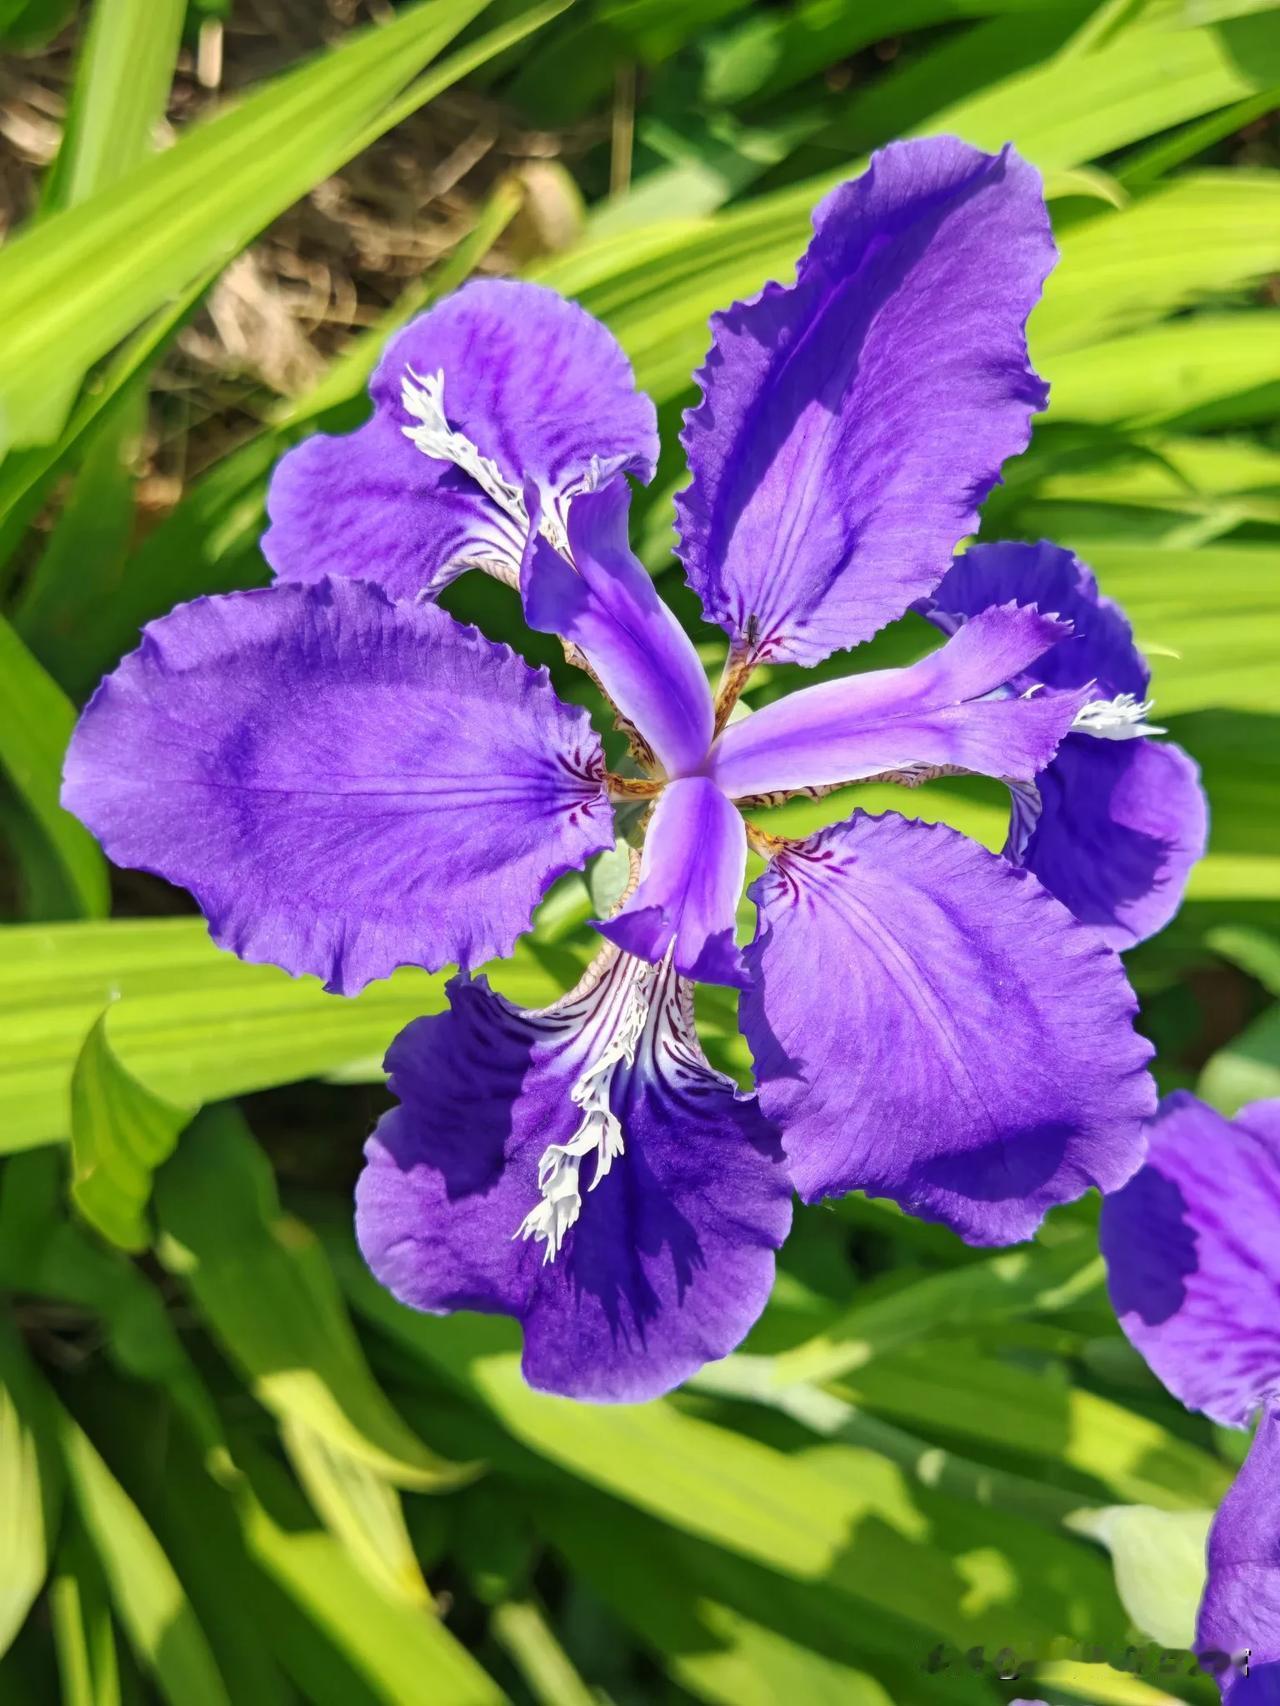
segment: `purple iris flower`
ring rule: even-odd
[[[1150,1129],[1148,1161],[1124,1189],[1104,1202],[1100,1232],[1112,1301],[1124,1331],[1166,1387],[1184,1404],[1227,1426],[1245,1427],[1259,1409],[1262,1414],[1245,1463],[1214,1519],[1208,1539],[1208,1577],[1197,1621],[1196,1648],[1219,1679],[1227,1706],[1275,1706],[1280,1700],[1280,1099],[1253,1103],[1229,1121],[1186,1092],[1165,1098]]]
[[[1191,766],[1097,780],[1094,745],[1146,747],[1131,638],[1084,571],[1050,547],[978,548],[950,567],[1005,459],[1023,449],[1046,390],[1028,364],[1024,325],[1055,257],[1039,180],[1018,156],[936,139],[892,146],[822,203],[795,281],[720,314],[683,440],[693,480],[677,503],[685,575],[730,644],[719,691],[626,540],[631,477],[653,476],[655,416],[612,336],[580,308],[528,283],[469,284],[392,340],[372,380],[373,418],[349,437],[314,437],[283,459],[270,490],[272,588],[195,601],[155,624],[88,706],[68,756],[65,799],[120,863],[152,869],[192,890],[224,946],[352,992],[403,963],[459,966],[446,1011],[408,1027],[388,1057],[397,1106],[374,1133],[358,1192],[357,1231],[369,1265],[399,1298],[423,1310],[498,1310],[521,1319],[529,1381],[579,1398],[629,1400],[655,1395],[738,1344],[766,1302],[795,1187],[806,1200],[863,1188],[987,1245],[1027,1238],[1050,1206],[1131,1177],[1154,1100],[1132,995],[1113,948],[1167,917],[1198,849],[1203,813]],[[576,990],[542,1012],[520,1011],[467,972],[512,948],[551,881],[614,844],[613,806],[639,802],[649,817],[631,891],[599,928],[604,948]],[[797,844],[768,836],[743,816],[763,801],[885,775],[909,783],[958,770],[1004,779],[1037,835],[1000,859],[948,829],[859,813]],[[526,617],[593,675],[631,743],[631,774],[611,773],[586,714],[559,702],[546,676],[442,612],[434,595],[471,567],[518,587]],[[815,665],[928,599],[950,638],[917,665],[826,680],[744,716],[740,697],[758,664]],[[758,1091],[746,1096],[704,1060],[692,1022],[692,979],[738,986]],[[759,928],[744,953],[734,932],[750,843],[768,864],[752,891]],[[1077,862],[1123,862],[1123,873],[1070,874]]]

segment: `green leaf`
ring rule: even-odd
[[[620,1621],[634,1630],[677,1685],[700,1699],[729,1706],[771,1706],[788,1699],[826,1706],[888,1706],[910,1698],[913,1706],[966,1706],[991,1699],[976,1675],[932,1675],[919,1664],[938,1636],[885,1624],[885,1614],[859,1614],[842,1595],[810,1584],[800,1585],[753,1568],[614,1504],[590,1500],[579,1493],[558,1496],[536,1514],[575,1577],[591,1583]],[[876,1645],[873,1625],[899,1645],[874,1668],[902,1689],[895,1697],[860,1668]]]
[[[55,1572],[50,1584],[49,1601],[63,1706],[121,1706],[119,1665],[105,1579],[81,1524],[75,1519],[60,1542]]]
[[[331,1536],[307,1523],[297,1495],[275,1464],[238,1444],[237,1455],[250,1471],[251,1486],[242,1487],[236,1500],[248,1553],[335,1647],[383,1706],[396,1706],[419,1698],[428,1685],[431,1706],[500,1706],[505,1698],[499,1688],[434,1616],[378,1591]],[[296,1643],[285,1641],[281,1657],[287,1667],[301,1659],[311,1673],[324,1652],[312,1641],[300,1653]],[[323,1695],[306,1688],[304,1697],[320,1706],[346,1706],[354,1699],[348,1688],[332,1693],[333,1680]]]
[[[281,1423],[281,1437],[289,1458],[312,1505],[329,1530],[382,1591],[425,1608],[433,1604],[412,1548],[398,1492],[363,1459],[333,1445],[323,1433],[287,1415]]]
[[[1101,1287],[1105,1270],[1089,1238],[1070,1239],[1057,1248],[1023,1247],[955,1271],[929,1276],[876,1300],[853,1306],[818,1336],[773,1360],[772,1379],[780,1386],[804,1382],[821,1383],[858,1368],[886,1350],[939,1331],[951,1332],[973,1323],[1062,1309]]]
[[[1117,338],[1093,342],[1053,355],[1044,366],[1051,383],[1051,416],[1056,420],[1153,422],[1176,416],[1200,405],[1245,394],[1262,382],[1280,380],[1280,333],[1274,313],[1264,310],[1245,310],[1232,314],[1201,313]],[[1247,406],[1241,420],[1250,419]]]
[[[330,1245],[342,1281],[360,1310],[410,1349],[458,1380],[490,1410],[517,1441],[579,1477],[638,1504],[683,1529],[698,1533],[803,1579],[821,1576],[841,1550],[844,1531],[842,1515],[807,1473],[758,1443],[683,1415],[668,1403],[595,1407],[538,1394],[523,1384],[517,1358],[510,1351],[510,1323],[473,1317],[427,1318],[399,1305],[377,1285],[345,1243]]]
[[[62,761],[75,721],[75,711],[56,684],[36,662],[11,627],[0,616],[0,762],[33,817],[64,878],[71,907],[82,916],[93,917],[104,915],[110,903],[105,862],[91,835],[59,804]]]
[[[215,267],[200,275],[159,312],[150,318],[104,367],[78,401],[59,437],[52,442],[9,452],[0,463],[0,586],[12,575],[17,547],[58,475],[73,462],[96,427],[105,432],[119,410],[127,409],[134,382],[146,371],[193,312],[220,269]]]
[[[1280,265],[1280,172],[1237,170],[1192,172],[1121,210],[1109,209],[1065,231],[1060,238],[1061,258],[1031,323],[1032,358],[1051,367],[1049,357],[1154,320],[1203,296],[1244,286]]]
[[[449,1463],[428,1449],[402,1421],[372,1377],[321,1245],[307,1226],[279,1209],[271,1168],[241,1120],[230,1108],[201,1114],[156,1181],[155,1205],[163,1235],[158,1252],[168,1268],[181,1275],[209,1326],[258,1399],[282,1422],[298,1423],[320,1435],[336,1451],[350,1455],[381,1476],[404,1487],[439,1488],[457,1485],[475,1470]]]
[[[150,1673],[170,1706],[232,1706],[207,1642],[174,1569],[138,1509],[77,1423],[63,1411],[58,1420],[58,1433],[70,1487],[105,1574],[115,1608],[140,1665]]]
[[[150,1197],[153,1171],[170,1155],[193,1110],[179,1108],[154,1095],[123,1069],[113,1052],[107,1031],[109,1007],[93,1026],[76,1061],[71,1080],[72,1197],[82,1214],[110,1241],[126,1250],[139,1251],[151,1242],[144,1212]]]
[[[0,315],[12,329],[0,369],[0,442],[24,444],[53,439],[62,429],[61,393],[149,315],[242,247],[262,226],[404,114],[395,103],[407,84],[484,6],[487,0],[424,0],[386,26],[354,34],[339,48],[275,80],[216,117],[187,131],[174,147],[145,161],[82,205],[57,212],[11,243],[0,266]],[[448,84],[450,73],[415,85],[419,103]]]
[[[65,1218],[61,1155],[41,1149],[9,1159],[0,1173],[0,1286],[74,1305],[97,1316],[107,1329],[107,1356],[128,1376],[163,1386],[213,1463],[226,1461],[220,1424],[159,1293],[142,1270]]]
[[[699,1392],[761,1404],[780,1412],[822,1438],[872,1451],[903,1469],[918,1484],[997,1513],[1004,1513],[1055,1526],[1080,1510],[1080,1497],[1058,1486],[969,1459],[865,1413],[830,1392],[806,1383],[778,1384],[770,1358],[738,1353],[703,1369],[690,1384]]]
[[[511,1600],[495,1607],[490,1618],[489,1627],[494,1637],[512,1659],[539,1706],[595,1706],[597,1697],[577,1673],[540,1607],[531,1600]]]
[[[1274,651],[1276,640],[1273,597],[1274,549],[1263,545],[1224,544],[1194,549],[1173,549],[1097,542],[1090,547],[1090,560],[1105,591],[1123,605],[1133,623],[1138,644],[1149,654],[1153,669],[1152,688],[1160,720],[1211,707],[1259,711],[1274,709]]]
[[[997,148],[1010,139],[1041,169],[1077,165],[1268,88],[1280,77],[1280,41],[1264,19],[1242,20],[1213,27],[1190,27],[1180,6],[1137,22],[1071,65],[1050,58],[995,86],[934,107],[920,129],[931,134],[954,132],[986,148]]]
[[[1230,1117],[1248,1103],[1280,1096],[1280,1003],[1267,1009],[1234,1038],[1213,1054],[1204,1066],[1197,1088],[1201,1098]]]
[[[1059,1463],[1120,1500],[1151,1503],[1172,1509],[1218,1504],[1229,1479],[1227,1471],[1206,1453],[1180,1440],[1158,1422],[1052,1375],[1046,1376],[982,1354],[975,1345],[935,1339],[890,1353],[843,1377],[836,1385],[837,1395],[878,1415],[897,1420],[922,1435],[938,1431],[948,1437],[969,1440],[999,1461],[1009,1451]]]
[[[11,1320],[0,1314],[0,1654],[8,1648],[45,1581],[61,1506],[62,1474],[55,1450],[51,1450],[50,1400]]]
[[[41,608],[37,595],[54,576],[43,557],[17,618],[20,629],[73,692],[85,693],[137,643],[138,628],[185,598],[261,583],[268,572],[257,545],[266,523],[266,488],[273,463],[307,430],[349,430],[364,407],[365,386],[388,338],[414,315],[465,281],[496,243],[520,207],[520,192],[506,182],[484,204],[472,228],[445,261],[407,289],[375,324],[352,341],[309,393],[276,409],[265,428],[215,464],[208,474],[192,483],[177,506],[134,551],[119,582],[108,576],[88,585],[61,577],[67,596],[54,610],[56,622]]]
[[[1141,1634],[1168,1649],[1183,1650],[1193,1647],[1196,1616],[1206,1577],[1206,1541],[1213,1514],[1211,1510],[1170,1512],[1145,1505],[1107,1507],[1077,1516],[1072,1526],[1103,1544],[1112,1556],[1118,1593],[1132,1622]]]
[[[126,575],[126,556],[135,521],[134,459],[146,420],[146,398],[140,385],[136,385],[89,438],[74,485],[15,609],[15,625],[28,646],[68,692],[75,693],[96,683],[82,681],[65,668],[66,653],[76,651],[96,624],[84,621],[96,601],[106,605],[119,598]]]
[[[815,1592],[824,1583],[866,1610],[902,1617],[936,1638],[1045,1639],[1062,1628],[1067,1606],[1054,1583],[1071,1580],[1075,1609],[1099,1634],[1119,1630],[1106,1573],[1091,1569],[1079,1546],[1006,1513],[998,1538],[987,1513],[908,1485],[905,1474],[875,1451],[835,1443],[788,1451],[665,1401],[594,1408],[537,1394],[522,1382],[507,1323],[471,1318],[430,1319],[403,1308],[382,1291],[336,1234],[331,1247],[342,1282],[362,1313],[414,1354],[453,1376],[462,1391],[482,1405],[519,1444],[570,1476],[662,1521],[673,1536],[691,1536]],[[1152,1423],[1124,1416],[1133,1423],[1135,1456],[1157,1468],[1153,1445],[1168,1438]],[[1216,1465],[1183,1447],[1196,1470],[1203,1462],[1217,1487]],[[969,1559],[963,1571],[951,1565],[952,1554]],[[946,1545],[923,1543],[946,1531]],[[1181,1462],[1175,1441],[1169,1443],[1175,1466]],[[1196,1502],[1202,1503],[1205,1477],[1200,1477]]]
[[[0,0],[0,41],[9,47],[23,51],[32,51],[44,46],[65,26],[75,9],[78,0]]]
[[[445,978],[405,969],[350,1000],[326,994],[315,979],[295,979],[271,966],[248,965],[215,948],[198,919],[156,918],[108,923],[0,928],[0,1152],[57,1140],[69,1136],[68,1086],[83,1039],[108,1003],[114,1001],[110,1041],[121,1066],[158,1097],[191,1105],[330,1072],[380,1081],[382,1059],[393,1036],[414,1018],[443,1007]],[[495,971],[495,984],[522,1006],[543,1005],[564,987],[524,948]]]
[[[1262,932],[1240,927],[1225,926],[1208,932],[1205,939],[1206,945],[1215,953],[1237,965],[1258,981],[1272,995],[1280,999],[1280,939]]]
[[[155,125],[162,119],[177,57],[185,0],[95,0],[79,56],[60,148],[43,188],[42,208],[45,213],[76,204],[116,181],[151,150]]]

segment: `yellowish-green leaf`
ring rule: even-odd
[[[63,1706],[120,1706],[121,1694],[118,1656],[106,1585],[101,1569],[78,1519],[68,1523],[69,1530],[60,1541],[55,1573],[50,1583],[48,1598]]]
[[[0,444],[43,442],[61,431],[65,389],[144,319],[211,267],[239,250],[263,225],[404,114],[394,104],[408,83],[485,5],[487,0],[422,0],[386,26],[354,34],[339,48],[278,78],[213,119],[189,129],[172,149],[144,161],[85,203],[54,214],[10,244],[0,268],[0,317],[11,328],[0,369]],[[419,100],[429,98],[436,85],[417,84]]]
[[[261,1402],[282,1422],[297,1422],[319,1434],[336,1451],[349,1454],[386,1479],[411,1488],[444,1488],[471,1477],[475,1469],[448,1463],[426,1447],[397,1414],[369,1370],[322,1247],[307,1225],[280,1210],[270,1165],[237,1115],[228,1108],[201,1114],[156,1182],[155,1207],[162,1234],[158,1253],[169,1268],[182,1276],[208,1325]]]
[[[431,1597],[422,1576],[405,1523],[400,1498],[395,1488],[372,1468],[366,1460],[332,1444],[329,1438],[296,1418],[287,1415],[281,1422],[281,1437],[290,1460],[311,1503],[327,1528],[382,1591],[427,1609],[432,1606]]]
[[[108,1035],[109,1007],[94,1024],[75,1063],[71,1083],[72,1195],[81,1213],[110,1241],[129,1251],[143,1250],[150,1242],[145,1213],[155,1169],[169,1156],[194,1110],[180,1108],[153,1094],[125,1071],[115,1056]]]
[[[56,1454],[50,1450],[50,1400],[11,1320],[0,1314],[0,1654],[8,1648],[45,1581],[61,1502],[62,1476]]]
[[[578,1674],[540,1607],[531,1600],[510,1600],[495,1607],[490,1618],[490,1630],[517,1667],[539,1706],[595,1706],[596,1697]]]
[[[1244,1105],[1256,1101],[1280,1097],[1280,1003],[1268,1008],[1212,1056],[1204,1066],[1197,1089],[1202,1098],[1228,1116],[1233,1115]]]
[[[0,1153],[69,1137],[68,1083],[84,1037],[108,1003],[113,1002],[111,1045],[123,1068],[164,1100],[196,1104],[330,1072],[380,1079],[382,1059],[393,1037],[413,1018],[443,1007],[445,978],[405,969],[348,1001],[325,993],[315,978],[294,979],[274,967],[246,964],[214,947],[201,920],[188,917],[69,925],[0,927]],[[537,1006],[554,998],[563,987],[525,947],[495,972],[495,984],[522,1005]]]
[[[1186,1650],[1194,1643],[1196,1616],[1206,1577],[1206,1541],[1213,1514],[1212,1510],[1171,1512],[1141,1505],[1110,1506],[1078,1515],[1071,1526],[1103,1544],[1111,1554],[1119,1595],[1133,1624],[1141,1634],[1168,1649]]]
[[[1200,1508],[1219,1501],[1230,1479],[1225,1467],[1197,1448],[1177,1438],[1156,1421],[1091,1392],[984,1355],[975,1345],[958,1340],[906,1346],[842,1377],[835,1388],[841,1397],[925,1434],[936,1429],[997,1454],[1009,1449],[1058,1462],[1100,1484],[1114,1499],[1155,1504],[1166,1509]]]
[[[1181,414],[1200,405],[1248,391],[1268,381],[1280,380],[1280,327],[1273,311],[1249,309],[1230,314],[1204,312],[1115,338],[1088,342],[1046,360],[1045,372],[1051,383],[1050,407],[1052,419],[1105,423],[1124,420],[1141,423]]]
[[[941,1332],[947,1335],[975,1322],[1063,1309],[1103,1285],[1103,1266],[1089,1239],[1080,1236],[1052,1249],[1028,1245],[954,1271],[929,1276],[868,1303],[855,1304],[819,1335],[774,1360],[773,1379],[780,1386],[803,1382],[820,1383],[855,1369],[892,1347]]]
[[[396,1706],[421,1699],[433,1706],[503,1706],[503,1692],[432,1612],[379,1591],[329,1533],[306,1523],[297,1507],[297,1496],[274,1464],[237,1450],[251,1469],[252,1487],[240,1487],[236,1504],[248,1553],[340,1651],[384,1706]]]
[[[1101,338],[1146,323],[1206,295],[1248,284],[1280,265],[1280,173],[1259,169],[1192,172],[1121,210],[1108,209],[1064,232],[1060,239],[1061,258],[1031,323],[1032,355],[1049,370],[1053,353],[1095,343]]]
[[[63,875],[73,912],[86,917],[98,917],[106,913],[109,903],[106,863],[93,838],[59,803],[62,763],[75,720],[75,710],[57,685],[38,664],[9,624],[0,616],[0,764],[28,808]]]
[[[70,1487],[105,1574],[115,1608],[139,1664],[151,1675],[170,1706],[232,1706],[214,1658],[178,1577],[144,1518],[77,1423],[64,1412],[59,1416],[58,1433]]]
[[[44,212],[76,204],[122,176],[151,149],[155,127],[162,117],[175,66],[185,8],[183,0],[95,0],[83,41],[59,153],[44,186],[42,205]]]

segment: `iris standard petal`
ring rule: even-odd
[[[948,828],[857,814],[777,856],[750,892],[760,912],[759,935],[745,957],[753,979],[742,1002],[743,1028],[753,1053],[762,1108],[780,1126],[794,1184],[805,1201],[855,1190],[892,1198],[911,1213],[947,1224],[974,1244],[1004,1244],[1031,1236],[1049,1207],[1077,1198],[1088,1188],[1117,1189],[1141,1163],[1143,1121],[1155,1104],[1147,1067],[1151,1046],[1131,1028],[1136,1005],[1118,959],[1029,877]]]
[[[375,416],[364,427],[344,437],[315,436],[287,454],[276,469],[267,500],[272,525],[261,542],[265,556],[282,579],[311,580],[330,574],[375,580],[400,599],[439,589],[468,565],[490,566],[514,581],[525,539],[524,488],[536,487],[546,516],[562,519],[569,497],[621,470],[651,479],[658,452],[654,407],[635,387],[630,364],[610,332],[580,307],[542,286],[512,281],[472,281],[405,328],[389,343],[370,384]]]
[[[144,868],[193,891],[216,940],[240,956],[323,977],[334,991],[351,993],[402,964],[472,964],[509,953],[548,884],[614,840],[600,748],[585,713],[559,703],[545,675],[430,605],[397,605],[368,583],[333,581],[310,587],[286,585],[194,601],[147,627],[142,643],[99,688],[77,727],[66,761],[63,803],[95,832],[116,864]]]
[[[670,952],[677,971],[694,980],[741,986],[745,981],[742,957],[734,942],[736,914],[745,874],[747,849],[745,827],[737,810],[717,787],[705,777],[689,777],[668,784],[659,799],[644,844],[639,887],[620,913],[595,927],[620,948],[644,960],[659,962]]]
[[[670,774],[677,775],[703,762],[712,737],[714,713],[710,687],[691,640],[656,592],[652,579],[628,546],[629,488],[621,477],[597,493],[576,498],[569,515],[568,535],[572,564],[541,536],[530,539],[520,581],[526,617],[532,627],[564,637],[580,648],[614,704],[639,731]]]
[[[1006,855],[1029,870],[1080,919],[1097,929],[1109,945],[1122,950],[1162,929],[1179,908],[1192,868],[1205,852],[1209,815],[1196,764],[1173,742],[1143,737],[1116,741],[1078,732],[1067,737],[1037,783],[1030,815],[1015,797]],[[951,635],[1013,597],[1069,619],[1072,633],[1027,666],[1016,685],[1024,691],[1038,685],[1052,692],[1087,690],[1094,701],[1125,695],[1142,702],[1150,675],[1122,609],[1100,593],[1092,572],[1069,552],[1042,540],[1034,545],[1013,542],[973,547],[959,558],[931,598],[920,602],[921,613]]]
[[[737,647],[763,658],[810,664],[865,639],[938,582],[1007,458],[1026,448],[1032,414],[1043,407],[1048,391],[1029,366],[1024,325],[1056,257],[1038,174],[1010,148],[991,156],[950,137],[896,143],[876,154],[865,175],[836,189],[816,210],[814,236],[792,287],[771,284],[755,299],[712,317],[713,343],[700,380],[705,400],[687,415],[683,437],[694,481],[678,499],[681,555],[692,587]]]
[[[453,982],[449,1012],[415,1022],[393,1045],[388,1062],[400,1106],[384,1117],[370,1143],[357,1194],[357,1236],[372,1271],[403,1303],[437,1312],[466,1308],[514,1315],[524,1324],[524,1375],[535,1387],[585,1400],[639,1402],[659,1395],[738,1344],[763,1309],[773,1282],[774,1255],[790,1227],[790,1193],[776,1136],[751,1099],[705,1063],[693,1029],[691,992],[668,967],[655,968],[609,950],[594,985],[541,1012],[522,1012],[478,982]]]
[[[1110,741],[1075,733],[1067,737],[1036,784],[1041,810],[1018,858],[1077,918],[1096,929],[1107,944],[1121,951],[1161,930],[1179,909],[1192,868],[1205,853],[1208,828],[1207,806],[1196,763],[1175,743],[1153,739]]]
[[[730,797],[855,781],[887,770],[952,765],[991,776],[1028,781],[1049,762],[1084,700],[1083,693],[990,696],[1068,632],[1065,625],[1032,610],[1010,605],[986,611],[967,623],[941,648],[910,667],[855,674],[806,688],[774,701],[724,730],[713,751],[710,774]]]
[[[1212,1522],[1207,1547],[1208,1577],[1198,1616],[1195,1645],[1202,1667],[1218,1677],[1225,1706],[1280,1706],[1280,1403],[1272,1402],[1265,1410],[1246,1460]]]
[[[1126,1188],[1103,1203],[1100,1243],[1108,1265],[1110,1294],[1122,1328],[1162,1382],[1183,1403],[1229,1425],[1244,1426],[1265,1396],[1280,1385],[1280,1103],[1256,1104],[1231,1122],[1185,1091],[1165,1098],[1151,1127],[1147,1163]]]

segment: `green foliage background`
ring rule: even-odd
[[[1160,720],[1202,763],[1213,811],[1212,847],[1177,923],[1129,958],[1164,1087],[1191,1083],[1224,1110],[1280,1090],[1280,848],[1277,543],[1280,538],[1280,160],[1265,121],[1280,88],[1280,19],[1266,0],[419,0],[150,151],[185,21],[181,0],[94,0],[63,143],[36,216],[0,256],[0,814],[20,908],[0,936],[0,1693],[13,1706],[165,1701],[171,1706],[440,1706],[492,1702],[892,1703],[1212,1701],[1217,1691],[1181,1667],[1116,1668],[1128,1643],[1187,1644],[1205,1528],[1244,1446],[1164,1396],[1118,1334],[1096,1257],[1096,1202],[1054,1215],[1034,1245],[993,1256],[860,1198],[800,1213],[768,1312],[746,1348],[666,1401],[636,1408],[580,1408],[526,1391],[509,1322],[414,1317],[375,1288],[353,1254],[349,1197],[362,1139],[384,1101],[378,1062],[401,1024],[440,1005],[442,979],[406,971],[351,1002],[217,952],[193,916],[111,917],[111,878],[93,841],[57,807],[58,770],[76,706],[151,618],[193,594],[259,583],[265,477],[300,433],[359,419],[364,379],[389,328],[468,275],[518,212],[519,190],[501,185],[460,247],[295,404],[270,411],[132,554],[126,442],[157,360],[223,266],[280,212],[437,93],[470,79],[549,129],[600,113],[631,186],[610,196],[607,143],[581,162],[588,218],[574,246],[529,268],[608,321],[660,406],[668,455],[638,514],[645,559],[703,641],[668,551],[678,423],[712,310],[791,269],[815,198],[893,136],[952,130],[987,148],[1011,139],[1044,171],[1063,259],[1032,326],[1052,408],[987,511],[992,536],[1057,538],[1091,561],[1153,655]],[[497,986],[533,1005],[565,988],[590,952],[584,884],[558,888]],[[948,786],[858,802],[945,818],[998,846],[1004,814],[995,792]],[[26,48],[66,21],[67,0],[0,0],[0,33]],[[502,589],[462,585],[456,607],[535,656]],[[723,993],[701,1012],[709,1052],[731,1071],[747,1070]],[[856,656],[856,668],[914,656],[924,636],[903,622]],[[54,501],[59,519],[33,561],[27,529]]]

